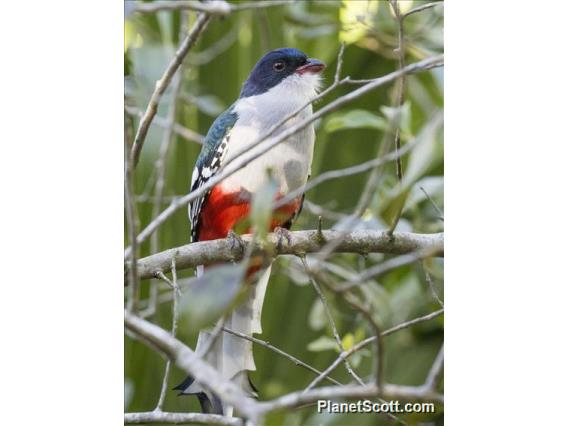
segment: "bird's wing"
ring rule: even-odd
[[[227,151],[227,145],[231,130],[237,119],[237,115],[231,107],[219,116],[214,122],[208,132],[204,141],[203,146],[193,171],[190,190],[194,191],[205,184],[208,180],[218,172],[223,163],[224,158]],[[202,207],[207,198],[209,192],[197,198],[190,203],[189,210],[189,216],[191,224],[191,239],[193,242],[198,241],[200,224],[199,220]]]

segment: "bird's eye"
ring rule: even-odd
[[[284,70],[285,66],[286,65],[282,62],[276,62],[275,64],[274,62],[273,68],[276,72],[280,72]]]

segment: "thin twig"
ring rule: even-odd
[[[422,262],[422,266],[425,276],[426,280],[430,290],[433,297],[443,309],[444,305],[444,304],[437,293],[431,276],[426,267],[425,262],[425,261]]]
[[[321,374],[309,384],[306,390],[312,389],[331,373],[342,361],[370,344],[376,340],[376,336],[372,336],[359,342],[343,354],[342,354]],[[381,337],[385,337],[398,331],[435,318],[443,314],[444,310],[442,309],[426,315],[399,324],[381,333]]]
[[[172,321],[171,336],[175,338],[176,336],[178,324],[178,315],[179,293],[179,289],[177,279],[177,274],[175,260],[175,256],[172,260],[172,277],[173,296]],[[166,392],[167,393],[169,376],[171,368],[171,360],[167,359],[162,384],[159,399],[154,412],[161,412],[164,404]]]
[[[263,8],[269,7],[285,5],[294,3],[298,0],[261,0],[259,1],[255,1],[236,4],[231,6],[231,11],[238,11]]]
[[[151,123],[157,112],[159,102],[163,94],[169,85],[176,71],[177,71],[185,57],[207,25],[211,17],[209,14],[200,14],[196,22],[191,30],[181,44],[161,78],[156,83],[155,89],[151,97],[146,110],[140,122],[131,151],[132,163],[136,166],[139,160],[141,151]]]
[[[250,341],[268,349],[286,358],[291,361],[295,364],[302,367],[315,374],[320,375],[322,374],[322,372],[293,356],[274,346],[268,342],[262,340],[239,332],[234,331],[230,329],[223,327],[223,331],[236,336]],[[343,385],[335,379],[326,376],[325,378],[331,382],[337,385]]]
[[[319,298],[324,307],[325,312],[332,330],[332,332],[339,350],[340,354],[344,353],[345,349],[341,340],[326,297],[309,268],[306,261],[305,256],[299,256],[307,275]],[[344,364],[347,372],[351,376],[360,384],[364,384],[363,380],[355,373],[352,367],[347,359],[345,359]]]
[[[439,352],[434,361],[426,379],[424,386],[433,391],[435,390],[440,381],[443,372],[444,356],[444,346],[442,345]]]
[[[130,256],[130,265],[128,273],[130,284],[127,307],[131,312],[138,312],[139,308],[138,304],[139,298],[139,280],[137,264],[138,246],[136,239],[139,223],[136,205],[134,198],[134,168],[129,155],[129,150],[128,141],[130,140],[129,133],[129,120],[125,113],[124,122],[124,187],[126,211],[127,227],[128,236],[132,248]]]
[[[206,357],[209,352],[213,347],[216,341],[224,327],[223,327],[228,314],[226,314],[221,318],[219,319],[212,331],[209,338],[206,342],[206,345],[202,351],[198,354],[202,359],[206,359]]]
[[[370,268],[364,271],[356,278],[343,283],[334,288],[335,291],[342,292],[348,291],[369,281],[370,279],[400,267],[414,263],[417,261],[440,254],[443,249],[443,243],[438,244],[425,249],[392,258]]]
[[[435,2],[427,3],[412,9],[402,15],[403,19],[415,13],[420,12],[424,10],[429,9],[435,6],[442,5],[443,5],[443,1],[437,1]]]
[[[382,388],[384,371],[384,350],[381,331],[382,327],[378,320],[373,315],[369,308],[364,306],[352,292],[345,292],[343,295],[344,299],[355,309],[362,313],[369,323],[375,335],[375,339],[377,350],[375,369],[375,383],[380,392]]]
[[[164,193],[166,172],[168,161],[168,155],[170,151],[170,147],[174,139],[174,127],[176,120],[178,97],[183,84],[183,74],[184,66],[182,63],[173,76],[172,93],[169,102],[169,106],[167,118],[167,125],[165,128],[159,150],[158,157],[155,163],[156,177],[154,192],[154,201],[152,207],[152,217],[156,217],[161,212]],[[159,251],[159,235],[158,230],[151,236],[150,243],[150,253],[153,254]],[[152,282],[150,290],[151,309],[155,309],[157,302],[158,290],[156,282]],[[187,14],[182,13],[182,20],[180,34],[180,40],[182,37],[182,33],[186,31],[187,19]]]
[[[428,200],[432,205],[439,215],[439,219],[442,221],[444,221],[444,215],[440,208],[437,205],[433,200],[422,186],[419,186],[419,188],[425,195]]]
[[[396,116],[396,122],[394,139],[395,151],[398,152],[401,148],[401,120],[402,108],[404,101],[404,96],[406,81],[406,75],[401,75],[398,80],[398,86],[396,104],[397,111]],[[398,57],[398,68],[402,70],[405,66],[405,55],[404,34],[403,17],[401,14],[399,7],[398,0],[389,0],[392,7],[393,8],[398,25],[398,46],[396,50]],[[388,232],[390,235],[394,232],[402,214],[404,203],[402,203],[396,213]],[[396,172],[399,188],[402,187],[403,174],[402,167],[402,160],[399,155],[396,161]]]

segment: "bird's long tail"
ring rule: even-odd
[[[249,378],[248,371],[256,370],[253,354],[252,342],[237,336],[221,331],[205,356],[204,359],[226,378],[231,380],[237,384],[252,397],[256,397],[256,390]],[[224,321],[223,327],[250,336],[254,333],[261,333],[261,315],[264,298],[272,266],[268,266],[260,275],[257,282],[249,286],[249,293],[244,301],[234,309]],[[197,395],[203,412],[232,416],[233,407],[225,404],[214,394],[194,381],[192,377],[189,377],[173,389],[180,390],[180,394],[192,394]],[[197,354],[202,355],[207,348],[212,337],[212,330],[203,330],[199,334],[196,350]]]

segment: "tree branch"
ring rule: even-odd
[[[223,326],[223,331],[243,339],[250,341],[268,349],[288,359],[298,366],[300,366],[315,374],[322,375],[323,373],[308,364],[274,346],[268,342],[262,340],[245,334],[228,329]],[[341,383],[334,379],[326,376],[325,378],[333,383],[338,385],[342,385]]]
[[[181,44],[161,78],[156,83],[155,89],[151,97],[146,110],[140,122],[130,154],[134,167],[138,163],[140,155],[148,130],[153,119],[157,112],[159,102],[162,96],[185,57],[196,41],[199,36],[206,27],[211,17],[209,14],[200,14],[196,22],[191,30]]]
[[[255,242],[252,249],[253,254],[264,253],[269,243],[275,255],[297,255],[317,252],[325,245],[326,241],[335,239],[340,235],[345,237],[337,247],[334,252],[345,253],[357,253],[362,254],[373,253],[404,254],[427,250],[436,250],[435,255],[443,256],[443,233],[433,234],[395,233],[391,238],[384,231],[364,230],[359,230],[343,235],[342,231],[326,230],[319,233],[316,229],[306,231],[295,231],[290,233],[290,243],[278,245],[279,235],[272,233],[267,235],[267,243]],[[139,279],[149,279],[157,276],[158,272],[166,273],[170,271],[172,259],[175,255],[177,269],[181,270],[218,262],[240,260],[243,250],[225,239],[198,242],[170,249],[138,260],[137,264]],[[252,235],[246,235],[242,237],[246,249],[251,242]],[[127,264],[126,271],[130,268]]]
[[[306,261],[305,256],[301,256],[301,260],[303,264],[305,271],[321,302],[323,306],[332,330],[332,333],[334,337],[340,353],[340,355],[346,352],[344,347],[332,314],[326,297],[316,280],[316,278],[310,269]],[[344,363],[346,370],[350,376],[354,378],[357,383],[363,385],[364,383],[360,377],[355,372],[346,357]]]
[[[240,413],[250,420],[250,424],[256,424],[265,414],[277,410],[296,407],[323,399],[345,398],[356,399],[379,397],[386,399],[395,399],[417,401],[429,401],[443,403],[443,396],[435,391],[430,385],[432,379],[420,386],[406,386],[384,383],[380,389],[374,384],[359,386],[350,385],[318,388],[307,392],[301,391],[288,394],[268,402],[259,403],[249,398],[233,382],[225,380],[215,369],[205,362],[184,344],[172,336],[165,330],[143,319],[125,311],[125,324],[127,329],[145,343],[161,351],[181,369],[194,377],[196,381],[209,388],[223,400],[237,407]],[[125,421],[143,423],[142,416],[149,416],[149,413],[131,413],[125,416]],[[439,377],[440,361],[435,361],[433,371],[429,376]],[[210,416],[201,418],[201,422],[221,420]],[[155,418],[161,414],[153,413]],[[234,424],[232,423],[216,423],[220,424]]]
[[[410,10],[402,15],[403,19],[415,13],[423,11],[439,5],[443,5],[443,1],[437,1],[435,2],[427,3]]]
[[[154,13],[161,11],[190,10],[207,13],[211,15],[226,16],[232,12],[244,10],[258,9],[294,3],[295,0],[269,0],[249,2],[240,4],[230,4],[222,0],[214,0],[206,2],[202,2],[194,0],[162,0],[150,3],[142,2],[136,2],[131,11],[145,14]]]
[[[243,424],[242,420],[238,418],[234,418],[211,414],[193,413],[161,412],[139,412],[135,413],[125,413],[124,418],[124,424],[151,424],[155,423],[176,424],[206,424],[217,425],[242,426]]]
[[[372,336],[363,340],[352,347],[347,351],[339,355],[333,363],[309,384],[305,391],[312,389],[314,387],[331,373],[344,359],[348,358],[353,354],[376,340],[378,336]],[[381,333],[381,337],[385,337],[398,331],[409,327],[413,325],[427,321],[437,317],[442,314],[445,310],[441,309],[421,317],[415,318],[397,325]]]

